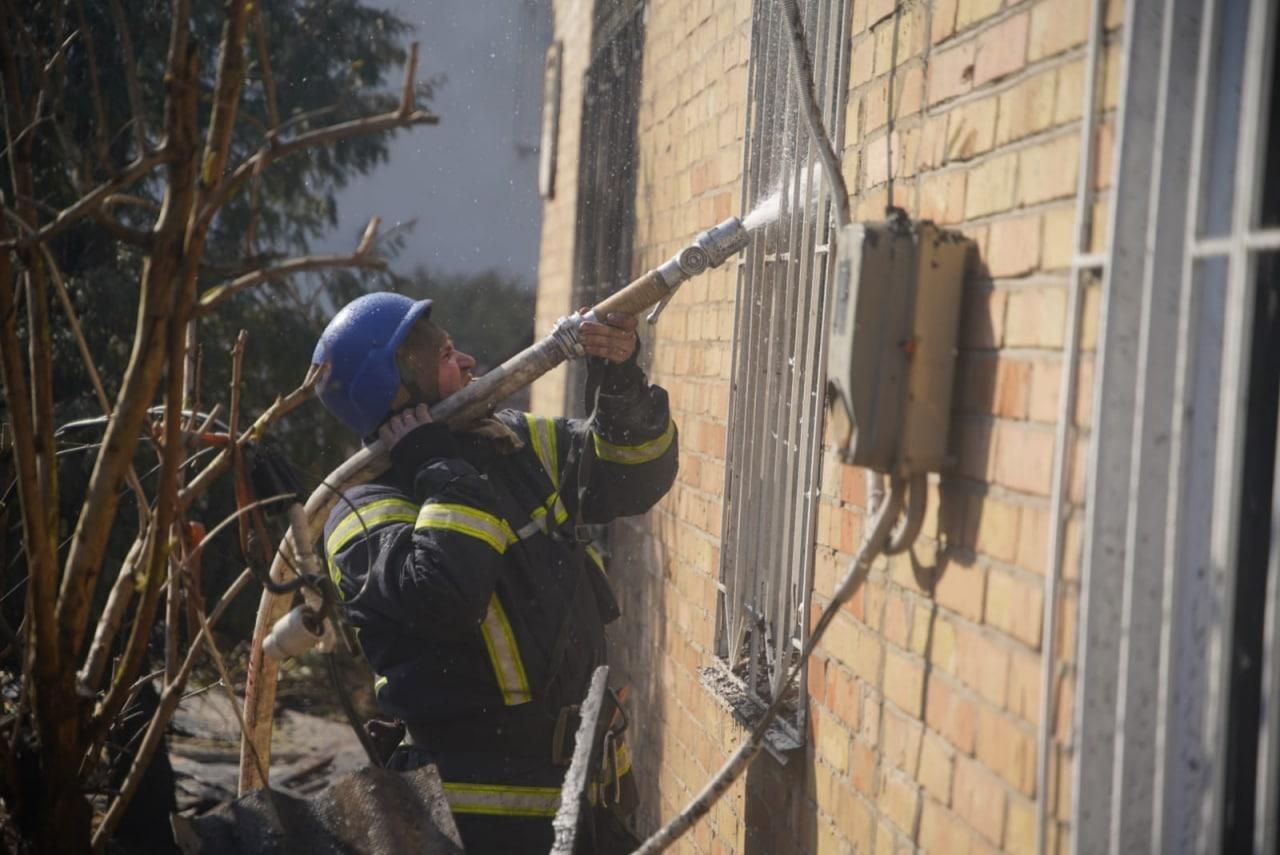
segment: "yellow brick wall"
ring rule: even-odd
[[[914,554],[882,562],[834,623],[810,665],[809,747],[784,765],[766,755],[676,850],[692,852],[1032,852],[1037,827],[1037,733],[1046,717],[1055,735],[1048,805],[1059,820],[1069,819],[1070,739],[1084,473],[1098,288],[1085,292],[1075,436],[1069,457],[1069,515],[1058,619],[1056,709],[1039,709],[1052,470],[1072,255],[1088,17],[1087,0],[853,0],[844,166],[856,218],[879,218],[890,199],[911,214],[961,229],[975,241],[979,260],[966,281],[952,439],[957,466],[930,484],[930,514]],[[668,389],[682,440],[678,484],[655,511],[614,527],[611,573],[626,614],[612,629],[613,665],[631,682],[635,755],[642,786],[641,830],[651,831],[685,805],[746,734],[699,681],[698,669],[713,661],[736,274],[723,269],[689,281],[644,343],[652,379]],[[751,0],[650,0],[639,116],[634,273],[661,263],[700,230],[754,203],[740,198],[751,23]],[[591,3],[556,0],[556,29],[566,49],[557,194],[545,211],[538,308],[541,329],[569,308],[578,128]],[[830,445],[824,450],[814,579],[813,614],[825,606],[861,540],[865,499],[863,472],[841,464]],[[1105,113],[1099,128],[1093,251],[1102,250],[1119,68],[1120,1],[1110,0],[1099,68]],[[535,386],[534,409],[558,413],[565,397],[562,373]],[[1070,838],[1062,821],[1051,832],[1051,852]]]

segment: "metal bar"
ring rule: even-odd
[[[1128,448],[1105,439],[1130,436],[1128,417],[1132,417],[1132,379],[1120,373],[1134,364],[1132,339],[1127,343],[1115,330],[1130,328],[1138,307],[1132,295],[1113,285],[1134,280],[1132,269],[1116,275],[1116,240],[1125,212],[1117,209],[1111,219],[1102,301],[1093,411],[1098,424],[1089,447],[1087,496],[1079,620],[1079,686],[1073,728],[1077,747],[1073,783],[1074,827],[1073,852],[1106,852],[1111,809],[1111,744],[1115,733],[1116,637],[1120,568],[1114,565],[1123,545],[1126,496],[1099,474],[1128,467]],[[1063,354],[1050,513],[1050,570],[1047,574],[1041,654],[1041,711],[1037,749],[1037,852],[1047,851],[1048,802],[1045,796],[1050,788],[1051,712],[1053,705],[1053,641],[1057,628],[1057,595],[1069,509],[1066,499],[1066,464],[1071,445],[1079,338],[1079,320],[1083,299],[1083,270],[1072,264],[1068,305],[1069,352]],[[1080,143],[1084,154],[1076,187],[1076,257],[1092,249],[1092,178],[1096,147],[1098,57],[1105,25],[1101,1],[1095,0],[1089,11],[1089,42]],[[1140,146],[1127,145],[1136,132],[1149,142],[1150,107],[1128,98],[1136,81],[1140,84],[1152,68],[1136,68],[1132,60],[1139,31],[1139,4],[1146,16],[1148,0],[1130,0],[1125,4],[1124,87],[1120,90],[1112,188],[1126,168],[1134,169],[1133,178],[1149,174],[1149,162],[1133,159]],[[1105,422],[1113,416],[1121,422],[1114,435]],[[1130,208],[1130,219],[1140,212]]]
[[[1274,2],[1270,0],[1254,0],[1250,9],[1241,98],[1232,234],[1240,237],[1231,254],[1222,391],[1219,406],[1219,440],[1216,466],[1218,483],[1225,489],[1215,490],[1213,537],[1213,573],[1221,586],[1222,620],[1210,645],[1209,727],[1219,749],[1213,767],[1207,835],[1201,839],[1208,848],[1218,847],[1223,839],[1229,706],[1236,593],[1237,586],[1245,423],[1253,330],[1252,317],[1256,295],[1255,261],[1242,240],[1256,219],[1259,203],[1258,157],[1265,128],[1260,116],[1266,115],[1264,72],[1269,70]]]
[[[738,296],[741,308],[735,330],[735,340],[746,343],[734,348],[744,358],[734,377],[734,421],[731,426],[733,459],[727,468],[733,473],[736,489],[727,511],[731,514],[733,538],[731,542],[733,561],[728,578],[726,604],[729,610],[727,662],[731,668],[740,654],[747,618],[743,606],[750,599],[752,570],[747,559],[745,532],[750,532],[750,526],[744,526],[752,503],[756,477],[750,466],[750,450],[753,433],[750,427],[754,413],[755,385],[751,381],[755,373],[757,330],[761,321],[757,296],[766,249],[763,233],[757,233],[750,244],[742,273],[743,285]],[[744,206],[750,200],[760,201],[762,187],[768,179],[765,169],[770,147],[766,144],[771,116],[764,94],[770,90],[769,34],[773,16],[761,13],[758,4],[753,19],[752,70],[754,90],[750,99],[747,162],[752,193],[744,196]]]
[[[1270,549],[1267,567],[1266,613],[1264,629],[1262,680],[1262,711],[1258,749],[1259,763],[1256,789],[1254,855],[1271,855],[1280,845],[1280,819],[1277,815],[1277,800],[1280,796],[1280,646],[1280,573],[1280,427],[1278,427],[1275,463],[1272,478]]]
[[[1201,258],[1216,255],[1228,255],[1241,243],[1247,251],[1273,251],[1280,250],[1280,229],[1265,229],[1248,232],[1241,238],[1234,235],[1216,238],[1200,238],[1193,244],[1192,257]]]
[[[1202,408],[1192,408],[1203,363],[1193,352],[1193,343],[1201,341],[1201,299],[1197,299],[1198,273],[1190,252],[1184,257],[1179,300],[1180,317],[1174,387],[1175,414],[1170,433],[1170,483],[1166,514],[1165,554],[1169,556],[1163,585],[1162,612],[1169,616],[1161,631],[1161,658],[1158,673],[1158,712],[1155,740],[1161,748],[1155,759],[1152,852],[1187,848],[1182,826],[1191,821],[1185,801],[1195,786],[1183,781],[1190,759],[1179,755],[1188,719],[1182,709],[1197,698],[1196,693],[1188,694],[1178,675],[1186,666],[1183,651],[1194,623],[1187,614],[1199,600],[1188,590],[1195,580],[1191,557],[1182,539],[1195,528],[1189,524],[1185,492],[1196,476],[1192,453],[1205,430],[1194,418],[1203,415]],[[1190,250],[1198,234],[1205,187],[1201,178],[1206,146],[1205,118],[1208,113],[1210,70],[1214,59],[1218,0],[1208,0],[1203,11],[1197,63],[1197,77],[1192,128],[1190,196],[1185,214],[1184,245]]]
[[[1180,106],[1192,102],[1196,78],[1195,65],[1179,61],[1198,43],[1200,0],[1167,0],[1163,16],[1152,155],[1153,172],[1146,208],[1153,213],[1148,223],[1143,263],[1142,310],[1135,389],[1135,414],[1129,478],[1129,516],[1125,539],[1122,623],[1116,720],[1118,724],[1113,777],[1113,808],[1110,847],[1113,853],[1137,852],[1149,843],[1154,812],[1157,702],[1165,554],[1162,536],[1170,466],[1167,437],[1173,409],[1179,303],[1178,289],[1161,286],[1179,279],[1183,263],[1182,243],[1185,221],[1159,212],[1185,212],[1188,190],[1186,178],[1191,155],[1192,115]],[[1129,198],[1124,175],[1119,176],[1116,198]]]

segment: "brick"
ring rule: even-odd
[[[920,827],[918,840],[922,851],[926,853],[947,853],[947,855],[972,855],[971,835],[968,829],[938,802],[926,796],[922,805]]]
[[[957,9],[959,0],[935,0],[932,12],[930,39],[933,45],[937,45],[953,35],[956,30]]]
[[[886,75],[871,82],[866,88],[863,98],[863,116],[861,132],[864,139],[869,133],[886,125],[889,117],[889,80]]]
[[[851,674],[832,664],[826,669],[825,680],[825,704],[832,714],[852,730],[856,730],[860,723],[860,706],[859,687]]]
[[[935,597],[940,605],[972,620],[980,620],[985,596],[985,577],[983,571],[971,566],[967,567],[954,560],[947,563],[935,588]]]
[[[1027,34],[1030,23],[1030,16],[1024,13],[1002,21],[978,37],[977,51],[974,58],[973,85],[979,86],[1009,75],[1027,65]]]
[[[946,162],[965,161],[991,150],[995,144],[999,103],[997,98],[991,97],[953,108],[948,114]]]
[[[992,223],[990,227],[988,248],[985,258],[990,276],[998,278],[1006,278],[1027,275],[1040,267],[1041,231],[1041,221],[1039,215],[1013,219],[1005,219]]]
[[[994,479],[999,484],[1013,490],[1034,495],[1047,496],[1051,488],[1054,450],[1054,434],[1046,427],[1023,423],[1001,422],[996,425],[994,461]]]
[[[855,789],[869,797],[873,797],[877,783],[875,778],[877,763],[876,752],[859,738],[855,738],[852,743],[850,761],[851,765],[850,778]]]
[[[1003,707],[1005,703],[1010,669],[1010,653],[1005,644],[1001,643],[988,632],[967,626],[957,629],[957,653],[955,675],[964,685],[991,703]]]
[[[999,106],[995,134],[996,145],[1003,145],[1045,130],[1054,125],[1055,93],[1058,83],[1058,74],[1051,70],[1039,74],[1021,83],[999,96]]]
[[[1038,820],[1034,803],[1021,798],[1011,798],[1008,803],[1004,847],[1005,851],[1014,855],[1030,855],[1036,851],[1037,827]]]
[[[1046,572],[1050,537],[1050,516],[1045,508],[1026,506],[1022,508],[1019,530],[1016,563],[1022,568],[1041,575]]]
[[[992,774],[981,768],[979,764],[967,758],[959,757],[956,761],[953,808],[958,816],[989,841],[999,847],[1002,841],[1005,808],[1007,799],[1004,787]]]
[[[923,726],[920,721],[898,712],[890,707],[884,707],[881,731],[878,745],[883,763],[908,773],[913,771],[921,749]]]
[[[1079,144],[1075,135],[1066,135],[1055,140],[1025,149],[1018,154],[1018,202],[1024,206],[1075,195],[1079,156]]]
[[[1075,250],[1075,235],[1076,215],[1074,206],[1053,208],[1044,214],[1043,240],[1041,265],[1044,270],[1064,270],[1070,268]]]
[[[1081,117],[1084,107],[1084,88],[1085,66],[1083,59],[1060,67],[1057,72],[1057,87],[1054,99],[1053,116],[1053,125],[1059,125],[1074,121]]]
[[[979,720],[977,742],[977,759],[1020,791],[1029,795],[1033,793],[1035,786],[1036,746],[1033,730],[1021,727],[1002,712],[985,707],[979,708]]]
[[[1009,293],[1004,344],[1009,347],[1033,347],[1059,349],[1063,346],[1067,295],[1064,287],[1031,288],[1018,289]]]
[[[925,658],[934,666],[948,673],[954,673],[956,650],[956,638],[954,624],[948,619],[939,615],[936,607],[930,610],[922,608],[916,610],[917,623],[913,638],[912,650]]]
[[[1096,190],[1106,190],[1111,184],[1113,165],[1115,158],[1115,130],[1112,122],[1104,120],[1097,125],[1095,132],[1095,150],[1096,154],[1093,164],[1093,173],[1090,177],[1092,187]]]
[[[1074,419],[1077,426],[1087,427],[1091,424],[1093,397],[1093,389],[1095,365],[1092,357],[1085,355],[1080,358],[1077,373],[1077,384]]]
[[[836,720],[830,717],[820,718],[821,723],[817,729],[816,753],[821,757],[837,771],[843,773],[848,770],[850,759],[850,732]]]
[[[955,47],[943,50],[931,55],[928,70],[928,88],[930,105],[936,104],[972,90],[975,70],[975,41],[969,41]]]
[[[966,194],[965,214],[968,219],[1011,209],[1016,200],[1019,154],[1009,154],[993,158],[973,168],[970,173]]]
[[[885,18],[893,14],[897,4],[895,0],[866,0],[867,12],[867,26],[873,26]]]
[[[874,73],[875,43],[874,37],[868,36],[856,40],[851,50],[850,63],[850,86],[854,88],[870,81]]]
[[[1004,562],[1011,562],[1016,554],[1020,509],[1016,506],[1005,503],[988,495],[984,497],[975,497],[969,504],[970,513],[974,515],[976,534],[976,549],[980,553]]]
[[[959,0],[956,16],[956,31],[960,32],[993,15],[1000,10],[1002,4],[1001,0]]]
[[[950,118],[946,113],[925,117],[920,126],[920,140],[917,150],[916,170],[925,171],[942,166],[946,161],[947,126]]]
[[[1033,725],[1038,725],[1040,720],[1040,697],[1041,661],[1039,657],[1023,653],[1018,653],[1013,656],[1010,669],[1009,696],[1006,708],[1013,714]]]
[[[1058,54],[1068,49],[1085,43],[1088,35],[1089,5],[1078,0],[1041,0],[1030,12],[1030,34],[1028,48],[1028,60],[1035,61]]]
[[[1043,610],[1043,590],[1040,586],[1028,583],[1003,572],[993,570],[988,574],[986,606],[984,613],[984,622],[1034,648],[1040,645]]]
[[[921,746],[920,759],[916,773],[916,778],[929,796],[945,806],[951,803],[951,784],[954,760],[954,752],[944,740],[930,732],[925,732]]]
[[[1028,413],[1032,370],[1032,364],[1026,361],[1013,359],[1000,359],[997,363],[994,385],[991,411],[996,415],[1001,417],[1022,420],[1026,418]]]
[[[977,720],[977,708],[973,701],[964,695],[948,681],[933,674],[930,679],[926,701],[925,720],[929,727],[943,737],[961,753],[972,754],[976,744]]]
[[[920,794],[917,786],[910,780],[887,769],[882,778],[882,786],[877,802],[886,818],[904,832],[909,835],[913,833]]]
[[[895,118],[900,119],[915,115],[921,110],[924,96],[924,70],[922,65],[913,65],[899,73],[894,83],[894,100],[893,111]]]
[[[885,697],[905,712],[918,717],[921,712],[924,680],[923,665],[919,662],[895,651],[891,648],[886,648],[884,687]]]
[[[945,225],[959,222],[964,216],[964,200],[966,181],[966,174],[962,171],[956,170],[944,173],[927,175],[920,181],[920,217]]]
[[[960,342],[960,348],[966,350],[988,350],[1000,347],[1005,343],[1006,318],[1009,292],[984,288],[966,288],[962,296]]]

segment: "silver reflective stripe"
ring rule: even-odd
[[[482,632],[505,704],[511,706],[522,704],[532,699],[526,674],[510,624],[496,593],[491,595],[490,603],[481,627]]]
[[[359,534],[365,533],[383,525],[396,522],[413,524],[417,518],[418,508],[411,502],[400,499],[384,499],[373,502],[350,513],[337,524],[326,540],[325,547],[330,575],[336,585],[340,584],[342,577],[333,557]]]
[[[459,532],[484,541],[500,554],[504,553],[508,545],[516,540],[515,535],[506,521],[486,512],[464,505],[440,503],[432,503],[423,506],[416,518],[417,529],[441,529]]]
[[[526,414],[532,446],[535,453],[554,486],[558,491],[560,483],[559,479],[558,458],[556,439],[556,429],[554,420]]]
[[[666,430],[658,437],[642,444],[631,446],[615,445],[604,440],[596,432],[592,434],[598,459],[616,463],[635,465],[649,462],[662,456],[671,446],[675,432],[674,422],[669,420]]]
[[[536,817],[550,817],[556,815],[560,800],[560,789],[552,787],[511,786],[451,783],[446,781],[443,787],[452,812],[460,813]]]

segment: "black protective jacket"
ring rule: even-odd
[[[634,360],[621,365],[593,366],[601,385],[594,420],[549,419],[509,410],[496,415],[523,440],[523,449],[501,453],[492,441],[434,424],[417,428],[392,450],[392,468],[377,480],[348,491],[327,522],[323,539],[330,572],[377,677],[377,700],[382,711],[409,722],[446,724],[528,712],[541,719],[583,699],[592,669],[605,659],[604,626],[619,615],[599,553],[574,535],[580,502],[582,523],[595,524],[646,511],[667,492],[677,471],[677,434],[663,389],[649,386]]]

